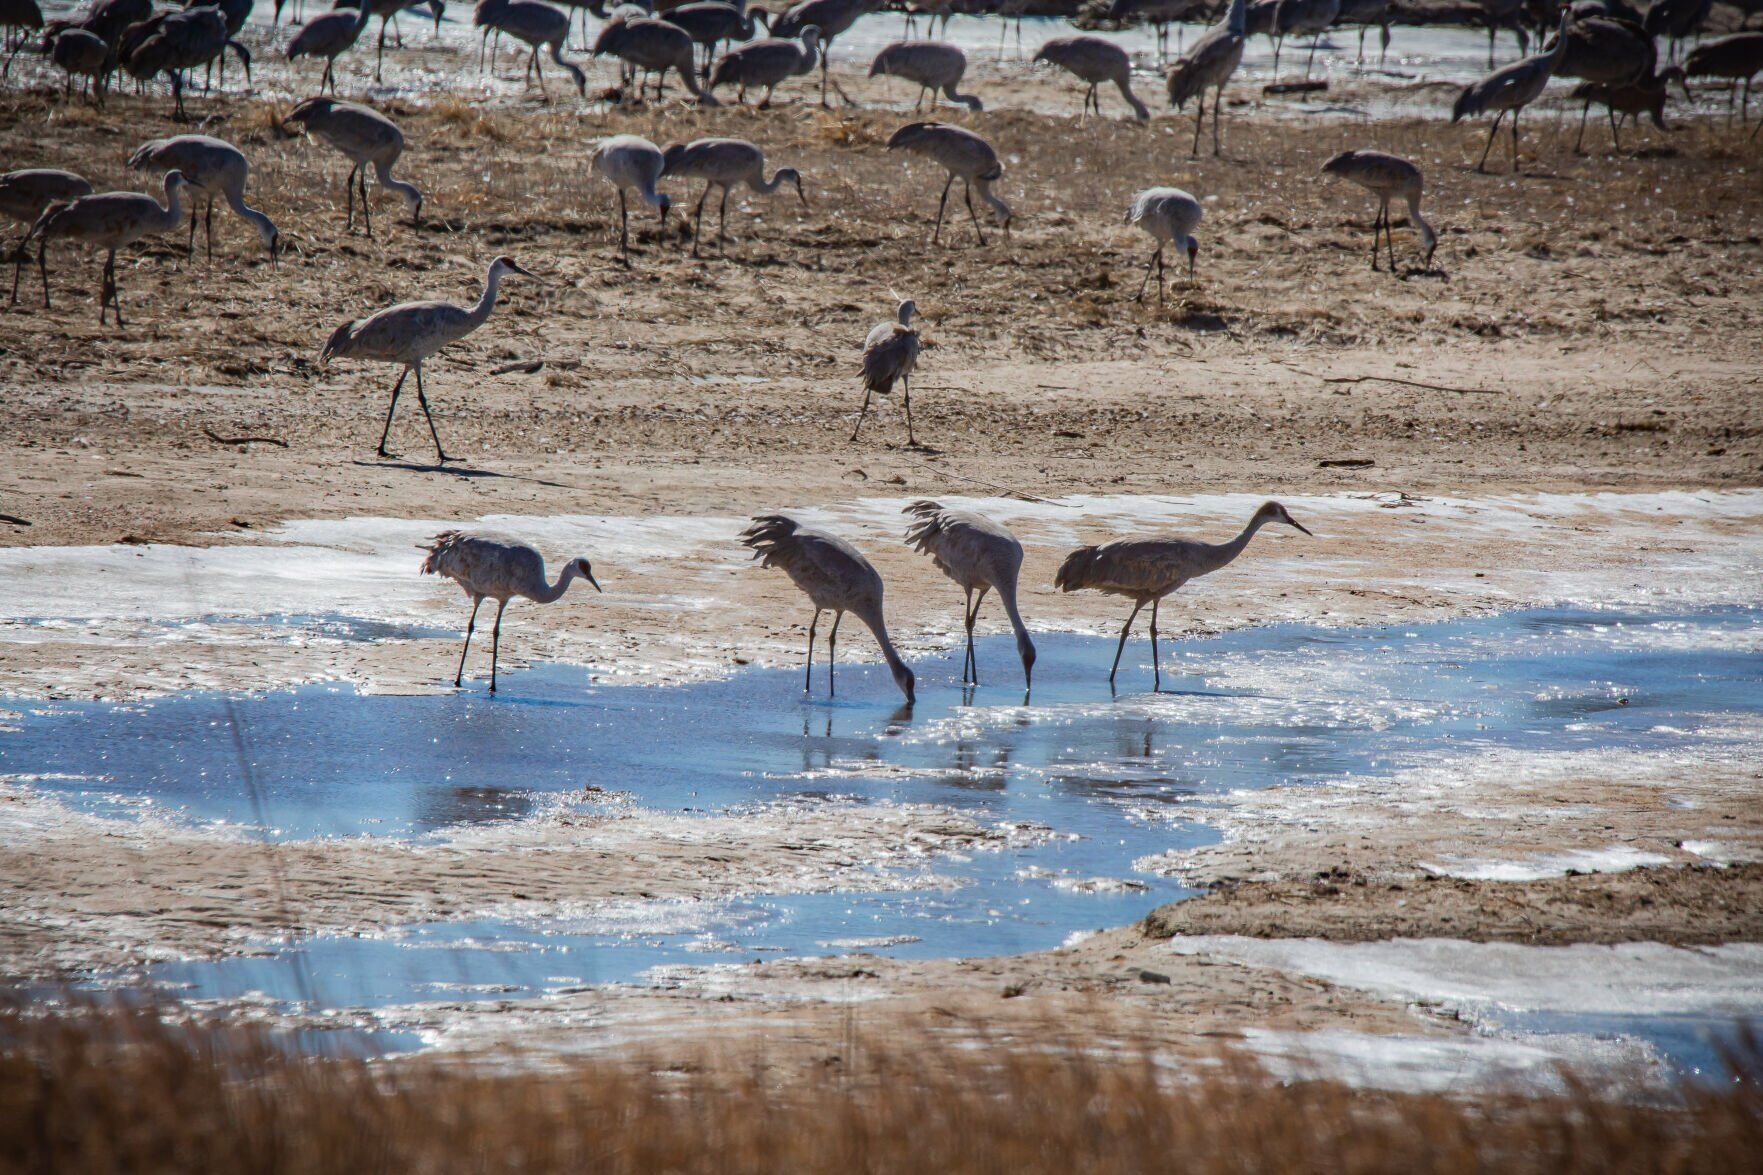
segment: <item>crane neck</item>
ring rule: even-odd
[[[1211,571],[1219,569],[1229,564],[1244,551],[1257,531],[1271,520],[1269,516],[1258,511],[1235,539],[1223,544],[1212,545],[1210,549],[1213,556],[1206,570]]]
[[[581,573],[578,562],[572,558],[566,565],[555,583],[546,587],[541,593],[532,598],[538,603],[551,603],[562,597],[573,580],[580,577]]]
[[[1015,636],[1019,652],[1026,662],[1032,662],[1035,655],[1034,645],[1018,608],[1016,584],[1011,583],[1006,585],[998,585],[995,589]]]
[[[484,289],[480,298],[468,315],[472,330],[479,326],[490,316],[498,297],[500,282],[504,272],[499,265],[492,264],[486,276]],[[570,572],[568,568],[560,579],[554,595],[541,602],[548,602],[560,596],[567,585]]]

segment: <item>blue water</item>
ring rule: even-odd
[[[852,879],[852,892],[616,905],[579,918],[403,927],[378,937],[324,938],[274,946],[266,956],[156,965],[144,977],[192,997],[232,997],[251,992],[322,1007],[371,1007],[412,1001],[524,997],[600,983],[655,980],[657,967],[863,950],[908,957],[974,956],[1053,948],[1078,930],[1124,924],[1189,890],[1134,866],[1141,857],[1209,842],[1207,799],[1235,789],[1347,779],[1508,750],[1673,749],[1697,743],[1699,731],[1763,713],[1763,609],[1726,609],[1683,615],[1539,610],[1431,624],[1342,629],[1281,625],[1163,643],[1163,692],[1152,693],[1144,630],[1123,659],[1117,695],[1105,681],[1112,639],[1044,634],[1033,696],[1025,703],[1013,643],[1005,637],[980,642],[984,689],[961,690],[958,652],[918,659],[919,703],[906,709],[880,665],[842,665],[837,699],[825,696],[824,661],[806,698],[799,670],[745,670],[725,680],[666,688],[595,684],[582,669],[550,665],[507,674],[493,699],[478,682],[456,696],[365,696],[335,685],[262,695],[191,694],[143,704],[11,704],[24,713],[0,746],[0,772],[39,775],[38,784],[98,812],[130,811],[143,800],[176,819],[249,825],[278,840],[336,835],[443,838],[463,825],[523,818],[548,805],[601,803],[589,785],[666,812],[720,811],[768,801],[809,804],[822,797],[945,804],[984,822],[1042,825],[1059,835],[1035,845],[892,867],[885,880]],[[452,669],[446,648],[437,648],[437,675]],[[948,884],[902,889],[930,874]]]

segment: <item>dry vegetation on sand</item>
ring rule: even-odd
[[[589,1064],[548,1072],[505,1073],[421,1063],[386,1065],[300,1059],[251,1031],[168,1025],[150,1011],[44,1018],[15,1012],[0,1017],[0,1165],[12,1170],[455,1171],[1134,1171],[1138,1170],[1400,1172],[1747,1171],[1763,1148],[1762,1069],[1754,1046],[1734,1062],[1742,1076],[1720,1088],[1686,1088],[1673,1107],[1614,1102],[1577,1083],[1566,1097],[1471,1102],[1438,1095],[1373,1094],[1319,1081],[1279,1085],[1241,1066],[1172,1074],[1144,1058],[1107,1062],[1077,1053],[958,1052],[929,1041],[845,1041],[816,1080],[777,1083],[737,1064],[654,1072]]]

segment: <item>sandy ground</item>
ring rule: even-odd
[[[0,545],[124,547],[78,555],[8,550],[8,581],[43,587],[65,565],[65,605],[8,612],[0,694],[124,697],[198,685],[265,686],[339,675],[382,689],[433,688],[450,655],[444,641],[291,647],[227,632],[162,643],[154,608],[83,608],[79,583],[105,598],[128,565],[88,579],[92,559],[196,559],[179,549],[288,545],[287,580],[302,578],[299,520],[469,521],[487,515],[706,519],[723,526],[760,509],[818,507],[853,528],[890,580],[890,619],[910,643],[948,640],[959,594],[884,534],[879,518],[915,496],[983,495],[1022,506],[1037,625],[1104,631],[1122,610],[1045,588],[1061,548],[1135,528],[1130,498],[1093,510],[1072,494],[1159,495],[1182,529],[1225,536],[1261,495],[1305,504],[1320,536],[1276,535],[1164,620],[1177,633],[1290,617],[1335,622],[1447,614],[1592,592],[1603,599],[1692,598],[1711,551],[1726,577],[1758,556],[1754,487],[1763,473],[1759,148],[1707,119],[1631,140],[1631,152],[1574,157],[1567,123],[1530,120],[1525,174],[1472,172],[1485,130],[1401,117],[1370,123],[1252,106],[1231,109],[1224,158],[1189,159],[1185,117],[1137,125],[1006,111],[957,117],[999,144],[1017,217],[1009,245],[953,219],[930,247],[937,175],[882,148],[901,113],[720,110],[392,106],[411,143],[401,168],[429,193],[420,226],[380,199],[374,240],[343,234],[339,158],[275,129],[286,105],[223,98],[203,105],[208,127],[251,153],[255,198],[281,223],[289,253],[272,269],[246,227],[222,213],[215,262],[186,265],[172,235],[119,261],[127,329],[96,324],[97,258],[63,245],[51,250],[54,311],[26,296],[0,318],[0,514]],[[846,884],[852,862],[979,845],[1009,835],[929,811],[792,813],[787,834],[734,822],[690,835],[620,817],[536,825],[492,846],[247,845],[150,826],[101,830],[14,788],[0,850],[1,970],[33,973],[233,949],[265,929],[333,930],[476,912],[506,901],[739,892],[791,842],[801,889]],[[1705,841],[1742,860],[1763,841],[1752,810],[1758,770],[1710,754],[1630,788],[1636,763],[1538,782],[1589,821],[1504,820],[1458,790],[1354,798],[1356,820],[1227,804],[1225,844],[1167,867],[1229,888],[1158,915],[1157,933],[1468,935],[1547,942],[1756,939],[1755,869],[1681,868]],[[493,1004],[409,1011],[408,1020],[466,1048],[505,1043],[511,1026],[551,1023],[565,1044],[667,1037],[686,1009],[707,1031],[754,1032],[812,1062],[862,992],[865,1023],[999,1030],[1064,1017],[1078,1033],[1098,1017],[1198,1056],[1214,1038],[1266,1027],[1461,1034],[1466,1029],[1312,979],[1171,955],[1141,929],[1120,929],[1045,956],[919,964],[867,959],[740,968],[738,994],[697,979],[672,992],[581,995],[512,1015]],[[782,577],[739,571],[739,550],[696,538],[683,555],[592,556],[612,591],[588,605],[521,612],[511,657],[570,655],[640,681],[793,658],[806,616]],[[631,266],[616,259],[616,206],[585,166],[591,140],[619,130],[668,141],[738,133],[807,175],[809,211],[786,196],[732,200],[728,256],[694,261],[679,226],[639,213]],[[336,323],[406,297],[471,298],[495,253],[513,252],[543,280],[511,283],[490,325],[431,365],[430,395],[455,464],[436,469],[418,415],[399,417],[390,462],[372,454],[392,371],[315,358]],[[0,154],[10,166],[73,166],[106,186],[140,186],[121,164],[138,141],[175,132],[164,99],[118,95],[104,113],[12,92],[0,99]],[[1316,173],[1334,151],[1371,144],[1413,157],[1428,173],[1428,210],[1444,233],[1433,273],[1370,271],[1368,199]],[[909,449],[893,402],[852,443],[858,345],[900,294],[918,299],[926,345],[913,405],[922,448]],[[1177,183],[1207,199],[1198,284],[1173,283],[1167,305],[1131,301],[1149,249],[1120,219],[1132,190]],[[1612,846],[1663,857],[1662,867],[1557,881],[1422,877]],[[465,611],[440,584],[413,584],[360,605],[454,626]],[[409,536],[370,528],[323,540],[375,558]],[[1548,492],[1691,490],[1672,502],[1556,500]],[[1057,105],[1064,84],[1018,78],[1037,104]],[[218,614],[196,574],[181,611]],[[215,443],[207,433],[278,438],[288,447]],[[67,632],[23,626],[25,615],[81,619]],[[498,365],[536,358],[537,373],[492,375]],[[658,607],[670,591],[715,607]]]

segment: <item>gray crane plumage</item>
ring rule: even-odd
[[[818,29],[821,45],[818,63],[822,77],[821,105],[828,106],[827,92],[829,84],[848,105],[856,105],[834,79],[829,78],[827,54],[835,40],[850,29],[860,17],[881,7],[881,0],[802,0],[789,8],[773,22],[770,32],[775,38],[789,38],[798,36],[810,26]]]
[[[1022,544],[1006,527],[977,512],[949,509],[934,501],[920,500],[907,505],[902,511],[914,519],[906,531],[906,544],[931,557],[936,567],[965,591],[964,620],[966,646],[962,682],[979,686],[974,636],[977,614],[988,591],[996,591],[1014,633],[1025,676],[1025,689],[1031,688],[1036,649],[1018,609],[1018,583],[1024,555]]]
[[[1453,107],[1452,122],[1490,110],[1496,111],[1496,118],[1476,170],[1482,171],[1501,121],[1509,111],[1513,117],[1511,132],[1514,171],[1518,171],[1518,119],[1522,109],[1540,96],[1565,53],[1567,44],[1566,31],[1572,12],[1564,10],[1553,46],[1545,51],[1511,64],[1464,88]]]
[[[634,188],[643,200],[658,210],[663,229],[672,203],[668,194],[658,192],[656,186],[665,171],[666,161],[664,153],[653,142],[636,135],[616,135],[605,139],[596,145],[590,157],[592,169],[614,185],[618,194],[621,226],[620,255],[628,264],[628,209],[626,188]]]
[[[705,49],[699,75],[707,80],[719,45],[726,41],[746,42],[753,39],[757,31],[765,28],[766,15],[762,10],[745,8],[744,4],[729,3],[725,0],[697,0],[669,9],[665,14],[665,19],[683,29],[695,44]]]
[[[568,72],[578,88],[578,94],[585,95],[586,75],[580,68],[563,57],[562,53],[571,25],[571,17],[561,10],[533,0],[480,0],[474,11],[474,25],[504,33],[529,46],[530,55],[527,67],[528,85],[535,73],[542,95],[545,91],[539,49],[548,48],[550,58],[560,67]]]
[[[1220,153],[1220,122],[1223,89],[1240,65],[1243,55],[1248,25],[1246,0],[1232,0],[1224,17],[1205,34],[1188,54],[1169,70],[1166,80],[1171,105],[1180,110],[1190,98],[1197,99],[1196,123],[1191,155],[1197,155],[1201,131],[1205,122],[1205,90],[1214,90],[1213,135],[1215,156]]]
[[[1686,77],[1709,77],[1730,79],[1732,84],[1729,94],[1728,117],[1730,122],[1735,97],[1742,80],[1744,100],[1741,106],[1741,121],[1748,121],[1748,102],[1753,79],[1763,68],[1763,32],[1751,31],[1737,33],[1698,45],[1686,58],[1683,69]]]
[[[231,143],[207,135],[183,135],[144,143],[128,160],[128,168],[150,172],[179,171],[188,180],[193,199],[185,258],[192,257],[196,222],[195,200],[204,200],[207,256],[212,261],[212,218],[216,196],[223,198],[234,213],[255,227],[273,263],[277,257],[278,230],[268,215],[247,205],[244,194],[250,166],[244,153]]]
[[[391,171],[403,152],[405,141],[400,128],[388,117],[367,107],[324,97],[306,99],[294,107],[287,120],[303,133],[332,147],[351,161],[352,167],[346,179],[347,203],[346,231],[352,231],[357,180],[367,236],[372,237],[371,216],[366,171],[372,165],[377,185],[401,194],[414,224],[420,221],[424,197],[415,184],[393,177]]]
[[[339,357],[395,363],[403,367],[393,391],[377,454],[388,458],[386,443],[401,388],[411,370],[416,373],[417,393],[437,451],[437,462],[443,464],[450,459],[441,445],[425,395],[421,365],[428,358],[482,326],[495,306],[503,274],[512,273],[533,276],[507,255],[497,257],[489,266],[482,295],[474,306],[466,308],[440,301],[419,301],[395,305],[363,319],[348,321],[335,329],[321,352],[320,363]]]
[[[863,349],[862,372],[866,395],[850,440],[856,442],[874,393],[890,394],[895,383],[902,383],[909,446],[916,446],[910,404],[910,377],[921,349],[917,330],[909,323],[917,308],[913,300],[905,299],[898,304],[896,321],[877,323],[867,335]]]
[[[574,579],[582,578],[603,592],[587,559],[579,556],[567,562],[555,583],[548,582],[542,554],[530,544],[501,534],[447,530],[418,546],[429,553],[421,566],[421,574],[435,574],[454,580],[473,602],[455,680],[456,689],[462,685],[463,670],[480,605],[486,597],[499,602],[492,631],[493,649],[489,692],[496,692],[500,625],[508,600],[517,596],[545,605],[562,597]]]
[[[43,13],[36,0],[0,0],[0,29],[6,29],[6,47],[8,51],[4,66],[0,71],[0,78],[8,77],[14,56],[32,39],[31,34],[44,27]]]
[[[1479,0],[1483,20],[1487,26],[1489,43],[1487,67],[1491,72],[1495,67],[1496,33],[1502,28],[1510,29],[1518,43],[1520,55],[1529,53],[1530,38],[1523,24],[1525,13],[1525,0]]]
[[[696,68],[696,45],[685,30],[667,21],[646,17],[612,19],[602,30],[593,48],[593,56],[612,55],[634,67],[653,72],[657,74],[657,101],[661,96],[667,70],[672,69],[678,74],[683,84],[702,106],[715,106],[719,104],[712,94],[698,83]]]
[[[1057,572],[1055,586],[1065,592],[1091,589],[1132,599],[1136,603],[1121,633],[1109,679],[1113,685],[1122,651],[1134,620],[1146,603],[1152,604],[1151,635],[1155,688],[1161,687],[1157,648],[1157,624],[1159,601],[1191,580],[1224,567],[1238,557],[1261,527],[1273,521],[1292,526],[1306,534],[1312,533],[1293,519],[1282,505],[1271,500],[1262,505],[1235,539],[1221,544],[1171,536],[1116,540],[1102,545],[1082,547],[1068,555]]]
[[[1641,25],[1622,19],[1599,15],[1574,19],[1568,24],[1565,35],[1566,49],[1555,71],[1556,77],[1573,78],[1620,88],[1652,78],[1658,65],[1655,41]],[[1574,149],[1576,154],[1581,152],[1592,99],[1585,97],[1582,106],[1582,117]]]
[[[921,107],[927,93],[941,92],[951,102],[964,105],[974,111],[983,111],[983,104],[976,95],[958,93],[958,86],[965,72],[967,61],[965,53],[956,45],[935,41],[903,41],[890,44],[878,53],[871,66],[869,76],[896,76],[919,84],[920,90],[915,110]]]
[[[53,64],[66,73],[65,94],[71,101],[73,77],[77,74],[86,77],[88,89],[95,104],[101,108],[110,70],[110,44],[94,32],[80,28],[66,28],[46,39],[48,53]]]
[[[1279,0],[1274,16],[1273,38],[1275,49],[1273,67],[1276,77],[1283,39],[1290,35],[1308,35],[1312,37],[1310,53],[1307,59],[1305,78],[1309,78],[1313,66],[1316,49],[1322,35],[1338,18],[1342,0]]]
[[[1159,284],[1159,304],[1164,302],[1164,252],[1167,245],[1173,244],[1188,257],[1190,284],[1194,279],[1194,271],[1199,247],[1192,235],[1203,217],[1203,205],[1187,191],[1171,187],[1154,187],[1137,193],[1127,211],[1126,222],[1137,226],[1158,242],[1135,300],[1141,300],[1154,269]]]
[[[327,85],[335,92],[334,65],[336,58],[355,45],[372,12],[366,7],[360,10],[338,9],[324,13],[303,25],[290,40],[286,52],[287,59],[291,62],[303,56],[323,57],[326,62],[320,85],[321,94]]]
[[[161,205],[154,197],[137,192],[110,192],[84,196],[67,203],[50,204],[26,236],[26,245],[32,236],[40,237],[39,260],[46,306],[49,298],[45,255],[47,242],[56,239],[78,240],[107,251],[101,279],[100,324],[104,323],[107,306],[114,309],[118,328],[124,325],[115,276],[116,251],[149,236],[176,228],[182,221],[182,191],[186,185],[185,177],[175,170],[164,176],[165,205]]]
[[[358,8],[365,6],[373,16],[378,16],[382,23],[376,44],[375,81],[381,81],[383,74],[383,53],[389,26],[395,25],[397,15],[414,7],[425,6],[430,8],[437,36],[444,13],[444,0],[338,0],[333,9]],[[397,43],[402,47],[401,33]]]
[[[1168,28],[1171,23],[1185,18],[1203,6],[1203,0],[1112,0],[1106,11],[1109,19],[1123,23],[1142,22],[1155,26],[1159,62],[1168,62]]]
[[[824,55],[819,28],[807,25],[791,38],[771,36],[729,50],[716,64],[707,83],[711,92],[726,84],[737,86],[737,101],[744,104],[747,88],[764,86],[765,92],[759,105],[761,109],[769,107],[775,88],[788,78],[810,74]]]
[[[1035,55],[1034,62],[1046,61],[1073,74],[1087,85],[1081,121],[1091,108],[1101,117],[1097,87],[1104,82],[1112,82],[1140,121],[1149,119],[1149,111],[1133,92],[1130,85],[1131,61],[1125,50],[1112,42],[1096,36],[1078,35],[1053,38],[1042,45]]]
[[[1335,23],[1337,27],[1356,26],[1359,32],[1357,63],[1363,66],[1365,38],[1369,28],[1375,25],[1379,27],[1381,40],[1378,63],[1380,67],[1384,65],[1391,40],[1391,19],[1390,0],[1342,0]]]
[[[1007,203],[991,191],[991,185],[1003,176],[1003,167],[995,149],[981,136],[964,128],[936,122],[915,122],[902,127],[893,133],[887,144],[888,150],[900,149],[931,159],[944,168],[948,177],[941,195],[933,235],[933,243],[940,243],[940,231],[949,191],[955,178],[963,178],[965,199],[980,245],[986,244],[972,201],[972,192],[977,189],[981,197],[999,216],[1007,241],[1013,213]]]
[[[722,193],[719,209],[718,244],[720,254],[725,239],[726,205],[729,193],[734,186],[743,184],[759,194],[773,194],[785,183],[793,183],[805,210],[808,206],[799,171],[792,167],[779,168],[768,181],[764,176],[764,153],[758,146],[746,140],[733,138],[706,138],[668,146],[663,153],[663,177],[704,180],[706,185],[695,212],[693,255],[697,256],[704,206],[712,188],[721,187]]]
[[[249,85],[250,57],[248,50],[231,38],[226,17],[217,6],[205,5],[159,15],[147,35],[138,40],[126,35],[118,49],[131,76],[144,81],[164,72],[169,77],[174,99],[174,120],[187,121],[183,98],[185,72],[198,66],[210,66],[230,47],[245,66]]]
[[[1669,66],[1650,77],[1624,85],[1613,85],[1595,82],[1585,82],[1575,88],[1569,97],[1606,106],[1614,149],[1621,150],[1619,131],[1621,123],[1632,116],[1638,124],[1641,115],[1648,115],[1659,130],[1669,130],[1663,116],[1669,83],[1674,80],[1683,86],[1685,74],[1680,66]]]
[[[811,689],[813,645],[821,612],[831,610],[836,614],[829,638],[828,666],[829,694],[836,693],[834,674],[837,630],[844,614],[850,612],[871,630],[896,684],[910,706],[915,700],[915,676],[896,651],[887,631],[883,609],[884,586],[881,577],[869,560],[851,544],[830,534],[806,528],[785,515],[757,515],[739,538],[764,568],[781,568],[816,608],[810,626],[804,691]]]
[[[54,169],[22,169],[0,175],[0,214],[25,226],[27,231],[16,250],[14,280],[9,304],[16,304],[22,270],[28,259],[26,248],[30,233],[36,222],[51,205],[70,202],[93,193],[93,185],[83,177],[69,171]],[[39,266],[45,267],[40,255],[47,241],[39,243]],[[45,281],[45,308],[49,306],[47,285]]]
[[[1411,222],[1421,235],[1426,252],[1421,268],[1430,269],[1437,242],[1437,233],[1419,212],[1425,182],[1420,167],[1405,159],[1375,150],[1352,150],[1339,153],[1324,164],[1322,171],[1348,180],[1373,193],[1379,199],[1379,211],[1375,220],[1371,265],[1375,272],[1378,267],[1378,244],[1380,230],[1388,246],[1390,273],[1396,273],[1389,209],[1392,200],[1399,197],[1405,201]]]

